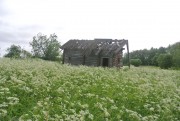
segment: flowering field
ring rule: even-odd
[[[63,65],[57,63],[39,60],[20,60],[0,59],[0,121],[7,121],[11,120],[14,121],[18,120],[23,121],[73,121],[78,121],[85,120],[89,121],[93,120],[100,121],[119,121],[179,121],[180,119],[180,71],[166,70],[162,70],[155,68],[147,67],[131,68],[130,70],[126,68],[119,70],[115,68],[106,69],[94,67],[86,67],[82,66],[78,67]]]

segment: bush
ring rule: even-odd
[[[141,65],[142,63],[143,62],[139,59],[131,59],[130,62],[131,64],[137,67]]]
[[[160,54],[157,60],[158,60],[158,64],[160,68],[165,69],[167,69],[171,67],[172,65],[172,55],[168,54]]]
[[[173,68],[178,68],[176,69],[180,68],[180,42],[178,42],[169,47],[169,51],[172,56],[172,60],[173,66],[172,64]]]
[[[13,58],[20,58],[21,56],[20,57],[21,53],[21,47],[13,44],[13,45],[10,46],[12,47],[7,48],[6,52],[7,50],[7,54],[4,55],[4,57]]]
[[[157,60],[159,56],[159,54],[154,54],[156,55],[152,58],[151,62],[152,60],[152,65],[157,66],[158,66],[158,61]]]

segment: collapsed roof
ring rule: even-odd
[[[108,54],[112,52],[115,53],[117,53],[122,50],[124,46],[128,44],[128,40],[123,40],[125,39],[120,40],[114,39],[116,40],[110,39],[95,39],[93,40],[70,40],[67,42],[62,46],[61,45],[61,49],[69,49],[74,50],[78,49],[82,50],[82,53],[83,51],[85,55],[91,54],[92,50],[96,53],[94,54],[97,55],[102,51],[106,51],[106,54]]]

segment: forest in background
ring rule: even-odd
[[[180,68],[180,42],[177,42],[173,44],[168,46],[168,47],[153,48],[153,47],[150,49],[137,50],[130,52],[130,62],[132,65],[139,66],[141,65],[146,66],[158,66],[165,69],[170,68],[176,69]],[[128,63],[128,56],[126,52],[124,55],[123,61],[124,65],[127,65]]]
[[[33,37],[32,41],[29,43],[32,48],[31,52],[26,51],[28,50],[23,49],[18,45],[11,45],[11,47],[7,48],[6,52],[7,52],[4,56],[4,57],[13,58],[40,58],[46,60],[55,61],[59,61],[60,63],[62,59],[61,55],[62,57],[61,48],[60,50],[61,45],[59,41],[58,43],[58,37],[55,33],[48,36],[41,33],[38,33],[37,35]],[[174,69],[179,69],[180,67],[180,42],[177,42],[173,44],[168,46],[169,47],[163,47],[147,49],[137,50],[130,52],[130,64],[136,66],[141,66],[139,65],[148,66],[159,66],[160,68],[167,69],[169,68]],[[123,59],[123,63],[124,65],[128,65],[128,55],[129,54],[125,53]]]

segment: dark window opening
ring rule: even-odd
[[[104,67],[108,67],[109,65],[109,58],[103,58],[102,63],[103,68]]]

